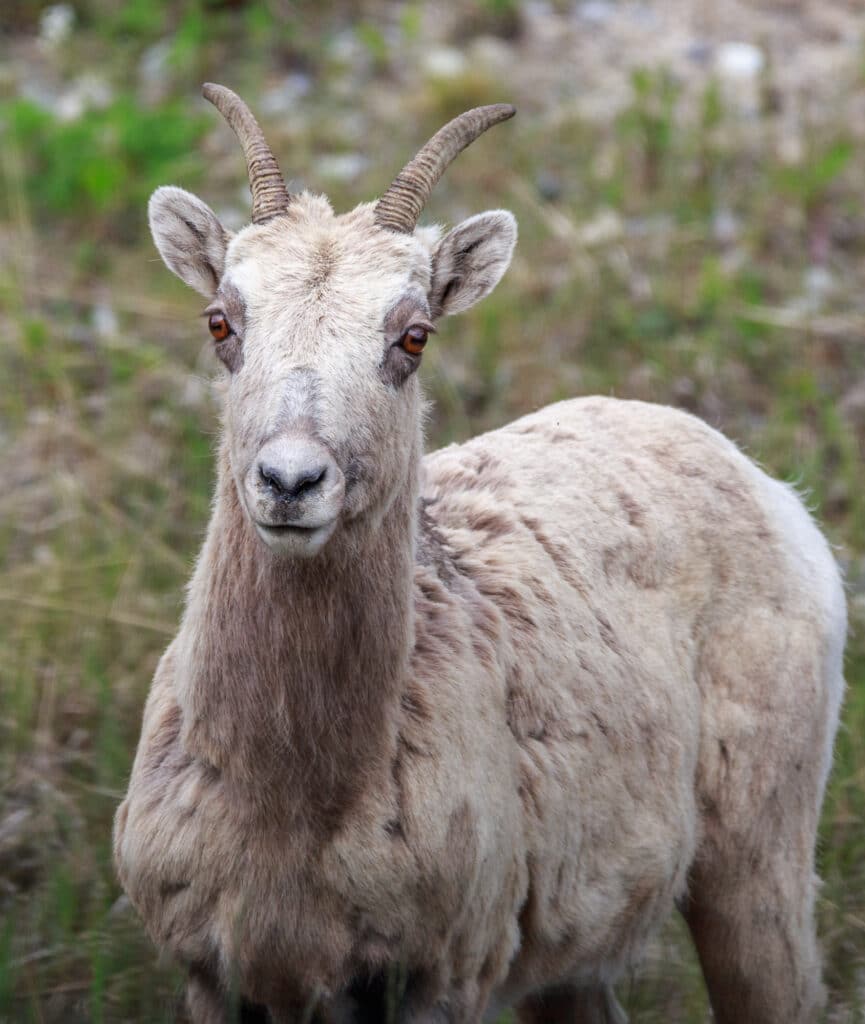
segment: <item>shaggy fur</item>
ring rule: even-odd
[[[804,1024],[815,1019],[822,992],[813,918],[813,846],[841,698],[845,603],[832,553],[792,490],[768,478],[725,439],[697,419],[664,407],[598,398],[559,403],[497,431],[422,458],[421,401],[414,364],[393,347],[420,296],[432,316],[466,307],[489,292],[507,267],[515,235],[511,216],[500,211],[473,219],[447,235],[399,236],[376,226],[369,205],[337,218],[321,197],[298,196],[285,216],[231,238],[185,192],[158,191],[150,208],[154,236],[170,267],[216,301],[244,307],[228,375],[216,499],[181,627],[156,672],[127,797],[116,815],[115,846],[119,876],[155,942],[190,969],[189,1008],[196,1023],[228,1021],[228,992],[241,992],[247,1019],[340,1022],[393,1020],[418,1024],[477,1022],[515,1004],[522,1021],[621,1022],[612,986],[678,904],[694,936],[719,1023]],[[326,448],[347,481],[338,526],[313,558],[290,557],[268,549],[249,520],[249,471],[263,445],[300,431]]]

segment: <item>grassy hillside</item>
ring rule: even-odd
[[[419,144],[449,116],[476,103],[512,99],[521,115],[468,150],[440,186],[425,216],[451,222],[493,205],[514,210],[522,232],[515,262],[498,291],[475,311],[447,322],[431,344],[422,373],[434,410],[428,429],[430,447],[489,428],[554,399],[597,392],[677,404],[723,429],[774,475],[797,483],[829,535],[848,578],[852,630],[847,665],[849,690],[822,827],[820,919],[833,1021],[858,1021],[865,1005],[865,131],[865,48],[853,36],[851,60],[799,89],[759,25],[751,34],[765,60],[753,78],[730,78],[717,25],[679,67],[648,45],[665,27],[627,34],[629,13],[615,4],[532,5],[486,0],[437,19],[418,4],[124,3],[95,0],[48,13],[34,0],[13,0],[0,16],[0,705],[0,1021],[170,1021],[176,1012],[179,976],[157,958],[121,896],[110,863],[110,823],[127,778],[150,676],[180,614],[183,590],[208,514],[218,410],[210,379],[218,375],[196,298],[165,272],[146,234],[144,206],[153,186],[173,182],[198,191],[233,225],[248,215],[242,161],[234,137],[197,93],[206,78],[235,86],[259,114],[293,183],[327,191],[339,210],[376,195]],[[699,973],[682,927],[673,924],[619,995],[640,1022],[703,1022],[708,1012]],[[623,60],[587,71],[574,56],[596,47]],[[795,4],[803,47],[823,45]],[[854,7],[826,4],[860,26]]]

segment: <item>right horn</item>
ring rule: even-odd
[[[516,109],[508,104],[496,104],[476,108],[463,113],[440,129],[402,170],[376,204],[375,220],[381,227],[409,235],[414,231],[421,213],[435,186],[456,156],[490,127],[514,116]]]
[[[250,187],[252,194],[252,223],[264,223],[286,211],[293,197],[287,188],[275,157],[267,142],[257,121],[247,105],[235,92],[221,85],[207,83],[202,86],[202,94],[219,110],[235,133],[241,145],[246,160]]]

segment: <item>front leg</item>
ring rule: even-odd
[[[521,1024],[605,1024],[628,1024],[627,1016],[617,1000],[611,987],[601,985],[595,988],[587,989],[564,986],[554,988],[528,997],[518,1006],[517,1019]]]
[[[230,1018],[222,992],[209,974],[199,969],[191,969],[186,988],[186,1006],[191,1024],[230,1024]]]
[[[214,978],[207,971],[194,967],[190,971],[186,989],[186,1005],[191,1024],[280,1024],[280,1022],[271,1018],[266,1008],[249,1002],[241,998],[237,1007],[233,1010],[232,1002],[225,994]]]

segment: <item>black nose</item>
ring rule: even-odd
[[[261,481],[271,492],[276,497],[286,499],[296,499],[313,490],[324,482],[327,472],[327,466],[323,463],[305,467],[299,470],[285,470],[267,463],[260,463],[258,467],[259,477]]]

